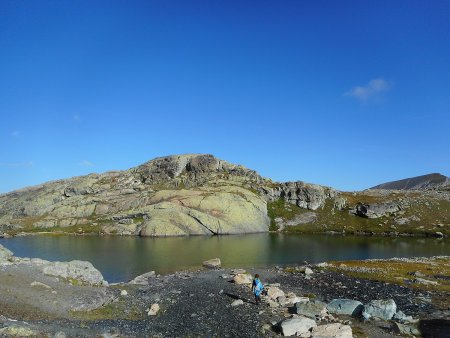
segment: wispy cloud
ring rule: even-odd
[[[73,119],[75,122],[79,122],[81,120],[80,115],[76,114],[73,115]]]
[[[95,166],[95,164],[89,161],[85,160],[82,161],[78,164],[85,167],[90,167]]]
[[[32,161],[29,161],[25,162],[0,162],[0,167],[11,167],[9,168],[18,167],[30,167],[34,166],[34,162]]]
[[[377,97],[378,95],[391,89],[391,83],[381,78],[377,79],[373,79],[368,82],[365,86],[357,86],[346,92],[345,95],[353,97],[363,102],[365,102],[372,98]]]
[[[20,131],[16,130],[15,130],[11,132],[10,135],[11,136],[15,138],[19,137],[21,135]]]

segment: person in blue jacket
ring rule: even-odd
[[[259,274],[255,274],[252,284],[252,290],[255,296],[255,299],[256,305],[259,305],[261,301],[261,293],[262,293],[264,289],[264,285],[262,283],[259,278]]]

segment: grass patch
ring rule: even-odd
[[[358,278],[361,278],[396,284],[418,289],[450,292],[450,257],[433,257],[435,258],[409,259],[369,260],[357,261],[340,261],[330,262],[328,268],[334,271]],[[439,284],[436,285],[423,284],[414,281],[419,277]]]

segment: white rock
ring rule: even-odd
[[[352,338],[352,330],[349,325],[345,325],[338,323],[334,323],[332,324],[320,325],[312,329],[312,338]]]
[[[252,284],[253,279],[251,275],[247,274],[238,274],[233,277],[234,284]]]
[[[219,268],[221,266],[221,262],[220,258],[215,258],[203,262],[202,264],[204,267],[211,268]]]
[[[270,299],[275,300],[280,297],[285,297],[285,295],[283,291],[279,288],[278,287],[270,286],[267,290],[267,295]]]
[[[11,251],[0,244],[0,264],[5,263],[7,263],[12,258],[13,254]]]
[[[127,296],[128,294],[129,293],[125,290],[121,290],[121,296]]]
[[[313,274],[314,273],[313,270],[308,267],[306,267],[304,272],[306,276],[307,274],[308,276]]]
[[[377,317],[386,320],[390,320],[396,313],[397,307],[395,302],[392,298],[387,300],[373,300],[365,305],[363,313],[364,318]]]
[[[152,304],[150,308],[148,310],[148,315],[151,316],[155,316],[158,312],[160,309],[159,305],[157,303],[153,303],[155,304]]]
[[[313,328],[317,326],[315,321],[311,319],[304,317],[298,317],[285,320],[280,324],[281,331],[284,336],[300,335],[304,334],[308,332]]]
[[[239,306],[244,304],[243,300],[239,299],[236,300],[231,303],[231,306],[236,307],[234,306]]]

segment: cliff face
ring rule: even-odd
[[[393,225],[409,230],[412,226],[421,226],[421,222],[426,222],[428,232],[436,232],[436,226],[444,233],[448,231],[450,201],[448,191],[417,192],[399,195],[396,191],[375,190],[357,193],[343,193],[328,187],[300,182],[277,183],[262,177],[252,170],[219,159],[211,155],[198,155],[192,154],[157,158],[129,170],[90,175],[55,181],[5,194],[0,196],[0,234],[15,234],[21,232],[43,232],[88,233],[157,236],[204,235],[249,233],[279,230],[307,232],[340,231],[384,231]]]

